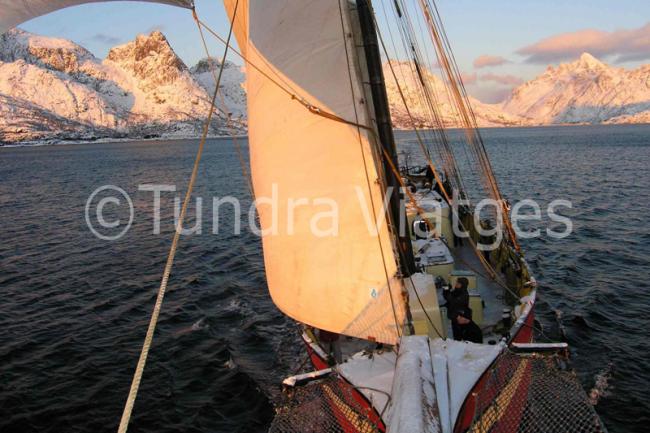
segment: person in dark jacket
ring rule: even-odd
[[[481,344],[483,343],[483,336],[482,331],[476,323],[472,321],[471,316],[471,310],[459,310],[456,319],[457,324],[458,322],[459,336],[461,338],[454,338],[456,339]]]
[[[446,302],[445,306],[447,309],[447,317],[451,320],[453,335],[455,340],[460,340],[460,331],[457,319],[459,311],[471,311],[469,308],[469,296],[467,287],[469,283],[468,278],[461,277],[456,280],[454,287],[450,289],[449,286],[445,287],[443,291],[443,296]]]

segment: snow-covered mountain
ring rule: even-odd
[[[634,70],[628,70],[607,65],[585,52],[579,59],[571,63],[562,64],[557,67],[549,66],[542,75],[517,87],[502,105],[502,109],[507,113],[526,118],[528,123],[537,124],[590,123],[644,123],[650,121],[650,65],[646,65]]]
[[[601,62],[586,52],[575,62],[548,67],[540,76],[517,87],[502,104],[486,104],[470,97],[470,102],[476,115],[479,126],[514,126],[587,123],[650,123],[650,64],[634,70],[612,67]],[[393,69],[399,81],[413,117],[426,126],[426,103],[420,99],[411,64],[404,62],[392,62]],[[445,124],[452,127],[460,125],[443,83],[437,75],[425,70],[423,74],[431,83],[437,97],[441,115]],[[399,127],[408,125],[408,117],[388,63],[384,68],[390,104],[395,124]]]
[[[83,47],[66,40],[35,35],[15,28],[0,37],[0,141],[10,142],[32,140],[83,139],[106,137],[193,136],[199,135],[210,104],[210,84],[204,75],[218,64],[213,60],[200,62],[195,68],[201,71],[195,77],[175,53],[162,33],[156,31],[148,35],[139,35],[135,40],[111,49],[105,60],[99,60]],[[238,119],[245,110],[243,103],[242,75],[237,66],[227,63],[222,85],[227,96],[225,110]],[[226,113],[220,112],[211,125],[211,134],[219,134],[226,125]]]
[[[408,113],[422,126],[431,127],[428,114],[430,110],[425,100],[420,97],[420,90],[419,79],[411,62],[399,61],[392,61],[389,63],[385,63],[383,68],[389,104],[394,125],[398,128],[409,128],[411,124]],[[486,104],[470,96],[470,102],[479,126],[513,126],[525,124],[526,120],[516,115],[504,113],[499,104]],[[435,96],[442,122],[448,127],[460,127],[462,124],[441,78],[427,69],[422,68],[423,79],[429,82]],[[408,112],[404,106],[404,99],[409,107]],[[395,76],[399,85],[399,89],[396,83]]]
[[[242,68],[230,62],[226,61],[220,81],[220,90],[218,102],[225,103],[228,113],[235,119],[246,117],[246,95],[243,86],[245,80],[245,76]],[[196,81],[211,94],[214,92],[215,84],[221,64],[217,59],[211,58],[210,59],[204,58],[197,63],[190,71]]]
[[[83,140],[107,137],[175,137],[198,136],[207,113],[220,64],[216,59],[203,59],[190,69],[177,56],[162,33],[157,31],[111,49],[102,61],[84,48],[68,40],[39,36],[14,28],[0,37],[0,142],[43,140]],[[538,77],[514,89],[510,97],[501,104],[486,104],[470,97],[479,126],[514,126],[577,123],[650,123],[650,64],[634,70],[612,67],[585,53],[575,62],[550,67]],[[411,123],[392,73],[397,77],[412,116],[423,126],[428,126],[428,107],[419,94],[419,85],[412,63],[394,61],[383,66],[394,126],[407,128]],[[242,133],[246,125],[246,97],[243,86],[245,77],[242,68],[226,61],[220,85],[222,91],[216,105],[221,107],[211,126],[211,134],[225,134],[228,127]],[[434,90],[442,122],[449,127],[461,126],[441,77],[424,68],[422,74]]]

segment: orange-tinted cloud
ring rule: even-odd
[[[473,96],[482,102],[487,103],[498,103],[502,102],[508,98],[511,94],[512,90],[511,88],[495,87],[489,86],[491,87],[484,87],[478,88],[473,90],[472,95]]]
[[[508,63],[508,60],[500,56],[482,55],[474,59],[473,65],[476,69],[492,66],[498,66],[503,64]]]
[[[600,57],[616,56],[615,61],[621,62],[641,60],[650,58],[650,23],[636,29],[626,29],[609,32],[600,30],[589,29],[555,35],[528,46],[519,49],[517,53],[526,57],[526,63],[546,63],[576,58],[582,53],[587,52]]]
[[[476,83],[477,79],[477,73],[471,73],[473,74],[465,73],[461,73],[461,77],[463,84],[468,85],[470,85]]]
[[[487,74],[483,74],[479,77],[483,81],[490,81],[495,82],[499,84],[511,86],[515,86],[524,82],[521,78],[511,75],[500,75],[498,74],[488,73]]]

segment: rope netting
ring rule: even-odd
[[[335,375],[333,375],[324,379],[312,382],[307,385],[291,388],[285,392],[285,401],[276,407],[276,414],[268,433],[335,433],[346,432],[377,433],[382,431],[377,424],[378,420],[377,416],[369,407],[362,404],[354,388]]]
[[[500,356],[492,367],[474,395],[475,403],[474,420],[468,431],[474,433],[515,433],[602,433],[606,431],[574,372],[568,368],[563,357],[556,354],[518,354],[507,352]]]

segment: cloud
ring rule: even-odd
[[[465,73],[461,73],[461,78],[464,85],[470,85],[476,83],[477,79],[477,73],[471,73],[473,74]]]
[[[480,75],[481,81],[491,81],[499,84],[511,86],[515,86],[524,82],[521,78],[511,75],[505,74],[507,75],[502,75],[490,73]]]
[[[568,32],[549,37],[533,44],[519,49],[516,53],[526,57],[525,62],[542,64],[575,58],[585,52],[601,57],[615,57],[616,62],[636,61],[650,58],[650,22],[637,29],[623,29],[610,32],[593,29],[587,29],[574,32]]]
[[[473,91],[472,96],[473,96],[482,102],[491,104],[503,102],[505,100],[511,95],[511,88],[495,88],[491,87],[489,88],[479,88]]]
[[[474,59],[473,65],[476,69],[492,66],[497,66],[502,65],[509,62],[508,60],[500,56],[482,55]]]
[[[107,44],[113,45],[118,43],[122,40],[118,37],[109,35],[102,33],[97,33],[91,37],[91,40],[102,43]]]

